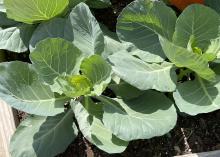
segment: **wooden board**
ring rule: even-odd
[[[10,157],[9,152],[9,143],[10,139],[14,132],[16,128],[17,123],[18,125],[18,120],[16,116],[15,111],[3,101],[0,98],[0,157]]]

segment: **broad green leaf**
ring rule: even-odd
[[[146,53],[146,52],[136,48],[134,44],[126,42],[121,42],[118,37],[116,33],[115,32],[111,32],[106,26],[102,25],[101,26],[104,35],[105,43],[104,52],[102,53],[102,57],[106,58],[111,55],[115,53],[122,52],[124,52],[123,51],[127,53],[127,52],[133,55],[137,56],[143,60],[147,62],[152,62],[152,58],[154,62],[160,62],[162,61],[160,57],[156,55],[148,53]]]
[[[95,145],[100,149],[109,153],[119,153],[123,152],[126,148],[128,144],[129,143],[122,140],[121,140],[112,134],[112,132],[104,126],[99,115],[101,114],[102,116],[102,105],[100,104],[96,104],[89,98],[84,98],[86,99],[83,103],[83,105],[78,102],[71,102],[71,105],[79,125],[79,127],[83,134],[85,138]]]
[[[81,68],[80,68],[83,75],[84,75],[92,82],[94,91],[93,90],[91,94],[100,95],[104,91],[108,84],[111,80],[112,69],[110,65],[101,57],[97,55],[94,55],[90,57],[83,60],[82,65],[81,63]]]
[[[38,23],[42,21],[44,21],[49,20],[61,14],[67,7],[69,3],[69,0],[4,0],[5,7],[7,11],[6,13],[7,13],[8,18],[15,19],[13,20],[29,24]]]
[[[0,0],[0,12],[6,12],[6,10],[4,4],[4,0]]]
[[[171,130],[176,124],[177,116],[176,110],[172,102],[166,97],[164,95],[154,91],[149,90],[142,95],[132,100],[112,99],[105,97],[99,97],[98,99],[104,104],[104,108],[103,121],[104,125],[112,131],[114,135],[125,141],[129,141],[137,139],[148,139],[157,136],[161,136],[165,134]]]
[[[122,79],[137,88],[141,90],[155,89],[159,91],[174,91],[176,87],[176,77],[175,70],[173,67],[173,65],[168,63],[156,64],[155,63],[151,64],[145,62],[135,57],[134,57],[127,53],[117,53],[109,57],[109,61],[113,64],[113,71]]]
[[[38,79],[38,75],[35,71],[31,64],[16,61],[8,63],[0,63],[0,97],[10,105],[15,108],[30,114],[33,114],[43,116],[52,116],[62,112],[64,112],[64,103],[69,99],[65,97],[61,96],[55,95],[48,86],[41,83]]]
[[[117,28],[117,33],[120,39],[120,40],[133,43],[136,47],[144,52],[140,52],[139,57],[143,56],[145,52],[148,57],[149,56],[147,60],[150,62],[162,62],[165,57],[161,48],[158,38],[158,34],[171,40],[175,28],[176,16],[173,10],[166,6],[163,2],[146,0],[136,0],[130,4],[123,10],[118,19]]]
[[[71,110],[66,113],[60,114],[53,117],[28,116],[25,120],[21,122],[21,123],[17,129],[11,140],[10,147],[10,152],[13,157],[21,157],[25,156],[30,157],[53,157],[58,154],[64,152],[68,146],[76,137],[78,133],[77,127],[73,122],[73,114]]]
[[[135,98],[143,94],[144,91],[142,91],[127,83],[122,81],[123,82],[121,82],[118,84],[111,84],[107,87],[110,88],[112,90],[117,97],[118,98],[122,98],[123,100],[127,100]]]
[[[101,54],[104,50],[104,37],[100,27],[97,21],[90,11],[88,6],[84,3],[80,3],[73,9],[68,18],[68,21],[66,27],[67,30],[72,30],[65,34],[69,35],[64,37],[70,41],[73,41],[74,45],[76,45],[84,54],[88,55],[97,54]]]
[[[206,5],[215,10],[216,12],[220,13],[220,5],[219,0],[203,0],[205,1],[205,5]]]
[[[19,53],[24,52],[28,50],[29,41],[33,32],[35,27],[30,25],[28,25],[22,24],[24,25],[19,25],[15,27],[11,27],[4,29],[0,30],[0,49],[4,49],[10,51]]]
[[[94,8],[106,8],[110,6],[111,5],[111,1],[109,0],[87,0],[87,5],[88,3],[89,7]]]
[[[66,23],[66,19],[59,18],[55,18],[47,22],[42,23],[37,27],[32,36],[30,42],[30,47],[29,45],[31,52],[35,48],[37,43],[47,38],[61,38],[65,39],[64,36],[65,36],[65,32],[68,32],[65,27]]]
[[[98,23],[89,10],[89,9],[85,4],[81,3],[80,4],[75,7],[77,8],[74,8],[69,16],[68,20],[59,18],[54,19],[49,21],[45,23],[40,24],[34,33],[30,42],[30,49],[32,52],[36,45],[39,41],[49,37],[59,37],[67,40],[74,43],[84,54],[89,55],[96,53],[100,53],[104,51],[104,38],[99,26]],[[86,19],[82,17],[86,15]]]
[[[220,23],[219,16],[216,12],[208,7],[202,5],[194,4],[195,5],[191,5],[184,10],[182,14],[178,17],[177,21],[174,35],[173,39],[174,43],[178,45],[179,46],[184,47],[186,48],[189,41],[192,36],[194,39],[194,45],[204,50],[207,48],[210,43],[210,39],[214,39],[218,36],[219,28]]]
[[[84,95],[86,95],[90,93],[92,89],[92,84],[90,80],[86,77],[82,75],[75,75],[73,76],[69,76],[62,78],[62,77],[57,79],[56,82],[58,83],[59,87],[60,88],[55,90],[60,91],[62,91],[66,96],[71,97],[78,97]]]
[[[205,59],[200,55],[190,51],[182,47],[177,46],[172,43],[169,41],[161,37],[160,40],[160,42],[164,51],[164,52],[170,61],[176,65],[178,67],[185,67],[190,69],[194,71],[201,77],[207,80],[211,81],[215,80],[215,73],[209,68],[208,61]]]
[[[52,85],[54,81],[55,78],[59,76],[72,75],[78,74],[79,72],[80,65],[82,60],[82,55],[81,51],[77,48],[70,42],[60,38],[50,38],[42,41],[38,44],[35,50],[31,53],[30,57],[33,64],[39,74],[43,80],[47,83]]]
[[[143,26],[142,28],[153,31],[153,32],[162,36],[170,40],[171,40],[174,32],[176,19],[176,16],[174,11],[168,7],[162,2],[147,0],[137,0],[130,4],[124,9],[119,18],[119,22],[117,27],[119,28],[118,32],[121,28],[125,30],[129,30],[131,31],[135,29],[135,25],[136,23],[139,27]]]
[[[203,113],[207,113],[220,109],[220,94],[219,96],[220,88],[220,79],[216,80],[218,81],[214,83],[212,82],[208,82],[198,77],[195,80],[182,83],[177,86],[177,91],[173,94],[176,104],[181,112],[187,113],[187,114],[191,115],[195,115]]]

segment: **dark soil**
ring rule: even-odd
[[[111,31],[115,31],[116,30],[116,26],[117,18],[123,8],[129,4],[129,3],[133,1],[134,0],[111,0],[112,4],[112,7],[111,8],[101,9],[94,9],[94,14],[97,20],[101,23],[107,26]]]
[[[139,140],[131,142],[125,152],[119,154],[115,154],[111,155],[104,152],[92,145],[87,141],[80,135],[69,147],[66,152],[56,157],[170,157],[175,155],[179,155],[191,153],[195,153],[216,150],[220,149],[220,110],[212,113],[199,115],[194,117],[180,116],[178,117],[178,121],[176,127],[169,133],[161,137],[157,137],[147,140]],[[111,31],[115,31],[116,22],[119,14],[124,7],[133,0],[112,0],[112,8],[93,10],[94,14],[99,22],[107,26]]]

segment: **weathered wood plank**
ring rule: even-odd
[[[207,152],[201,153],[191,154],[179,156],[174,156],[177,157],[220,157],[220,151],[210,151],[212,152]]]
[[[10,139],[14,132],[16,128],[17,123],[18,125],[18,120],[15,114],[15,111],[10,107],[3,101],[0,98],[0,157],[10,157],[9,152],[9,147],[8,149]]]

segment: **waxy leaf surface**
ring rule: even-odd
[[[51,117],[29,116],[23,121],[21,123],[17,129],[11,140],[10,147],[10,152],[13,157],[29,156],[30,157],[53,157],[60,153],[64,152],[71,142],[75,139],[78,133],[78,130],[76,126],[73,121],[73,114],[71,110],[66,113],[64,113]]]

